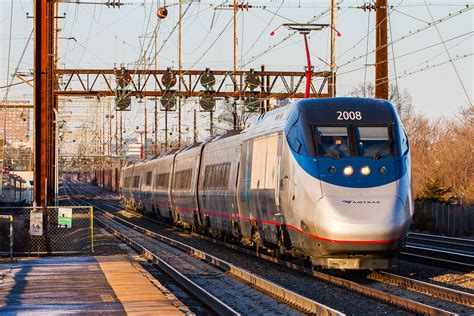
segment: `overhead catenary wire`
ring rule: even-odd
[[[432,23],[428,25],[410,32],[396,39],[389,42],[385,45],[383,45],[366,53],[353,58],[346,62],[339,65],[339,69],[346,66],[364,57],[368,54],[371,54],[392,44],[406,39],[412,36],[428,29],[440,23],[444,22],[468,11],[472,9],[472,5],[467,5],[463,9],[450,13],[442,18],[437,20]]]
[[[453,68],[461,86],[465,94],[470,106],[472,106],[472,102],[469,94],[458,71],[456,66],[453,61],[450,53],[445,42],[444,41],[440,31],[437,24],[435,24],[435,28],[439,37],[442,42],[444,49],[450,60],[450,62]],[[434,18],[430,9],[425,0],[425,4],[429,14],[433,22],[434,22]]]

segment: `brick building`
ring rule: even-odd
[[[6,139],[7,143],[18,142],[29,142],[30,140],[29,134],[30,122],[30,110],[22,108],[7,108],[5,109],[0,107],[0,139],[5,139],[4,132],[6,129]]]

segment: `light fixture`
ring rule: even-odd
[[[352,175],[354,171],[352,167],[353,166],[346,166],[343,171],[344,175],[348,176]]]
[[[361,173],[362,174],[366,176],[370,175],[371,171],[369,167],[367,166],[363,166],[365,167],[362,167],[360,171]]]
[[[328,172],[331,174],[335,174],[336,172],[336,168],[334,166],[330,166],[332,167],[329,167]]]
[[[387,172],[387,168],[384,166],[382,166],[379,170],[379,171],[381,174],[385,174]]]

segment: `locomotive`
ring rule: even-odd
[[[409,145],[407,136],[393,105],[385,100],[365,98],[322,98],[300,100],[281,108],[261,114],[248,128],[242,131],[231,131],[199,143],[166,152],[143,160],[127,163],[122,169],[120,177],[120,195],[124,202],[147,216],[164,220],[205,232],[214,236],[230,238],[251,246],[262,247],[283,254],[309,259],[313,265],[334,269],[356,269],[389,268],[391,260],[402,250],[413,214]]]

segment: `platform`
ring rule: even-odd
[[[0,314],[39,314],[43,315],[79,313],[83,314],[128,315],[183,315],[182,310],[172,302],[168,295],[160,290],[125,256],[100,256],[96,257],[58,257],[27,259],[21,260],[13,264],[0,264]]]

